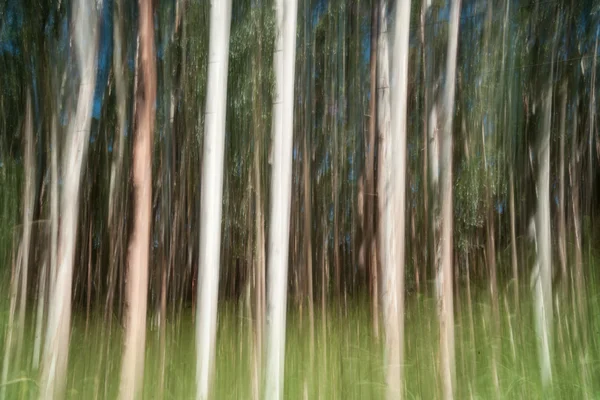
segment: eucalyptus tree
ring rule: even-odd
[[[550,204],[550,144],[552,113],[556,45],[560,18],[556,13],[555,33],[547,33],[551,37],[550,70],[546,81],[542,82],[539,77],[539,101],[541,105],[541,111],[538,135],[538,147],[536,156],[537,164],[537,175],[536,184],[537,206],[533,228],[535,233],[536,253],[536,263],[532,272],[532,279],[536,333],[538,338],[538,353],[542,384],[544,388],[548,388],[552,381],[552,370],[551,363],[553,318],[552,293],[552,266]],[[546,52],[539,50],[538,57],[544,56]],[[537,30],[544,31],[538,25]]]
[[[144,370],[149,259],[152,210],[152,162],[153,134],[155,122],[156,77],[153,11],[151,2],[139,0],[139,47],[137,60],[138,82],[136,90],[135,127],[133,149],[133,162],[132,169],[134,214],[132,232],[128,252],[128,266],[126,284],[126,307],[125,322],[126,328],[119,394],[120,399],[133,399],[141,396]]]
[[[394,35],[390,80],[392,84],[391,104],[379,104],[383,107],[388,107],[391,111],[391,129],[382,130],[382,173],[384,178],[381,182],[380,200],[383,210],[380,221],[383,242],[381,258],[383,283],[382,298],[384,315],[386,368],[387,399],[404,398],[404,340],[405,250],[406,156],[408,87],[408,60],[409,48],[410,0],[396,3]],[[381,27],[387,30],[385,5],[380,16]],[[388,60],[383,53],[380,62],[388,64]]]
[[[275,89],[272,116],[273,152],[268,250],[267,327],[267,345],[265,399],[280,399],[283,392],[283,386],[285,351],[285,335],[287,296],[288,258],[290,211],[292,176],[292,161],[294,110],[294,82],[296,42],[297,0],[275,0],[276,36],[273,60],[275,75]]]
[[[72,286],[77,230],[81,169],[89,141],[93,100],[96,77],[96,64],[98,44],[98,26],[97,3],[90,0],[75,0],[73,4],[73,38],[80,78],[75,114],[69,123],[63,158],[63,181],[61,193],[61,220],[58,241],[58,259],[56,275],[51,282],[51,298],[41,371],[40,397],[45,399],[62,398],[65,392],[69,345],[71,310]]]
[[[199,282],[197,295],[199,300],[199,306],[196,311],[196,396],[197,400],[209,398],[211,381],[214,367],[220,256],[222,202],[223,188],[223,170],[226,112],[229,41],[231,21],[231,0],[225,0],[211,3],[210,24],[207,95],[205,118],[205,134],[202,170],[201,219],[199,273]]]
[[[440,179],[440,191],[441,207],[437,218],[441,227],[441,232],[437,252],[441,255],[436,266],[437,272],[437,297],[440,333],[440,367],[443,397],[448,400],[454,398],[456,380],[455,367],[454,325],[453,286],[453,189],[452,185],[453,131],[454,104],[455,90],[459,21],[461,0],[452,0],[450,8],[449,23],[449,31],[441,117],[442,136],[440,141],[439,166],[441,174]]]
[[[372,322],[375,337],[379,337],[379,289],[378,268],[376,247],[374,215],[378,198],[374,196],[375,191],[375,160],[376,132],[383,138],[386,132],[382,131],[382,124],[386,125],[390,122],[384,122],[379,113],[384,110],[388,111],[385,117],[389,117],[388,73],[389,63],[387,51],[388,47],[387,28],[387,0],[373,0],[371,5],[370,72],[369,126],[365,149],[366,154],[365,167],[365,180],[363,202],[365,210],[362,217],[364,228],[364,240],[363,245],[370,286]],[[384,174],[383,169],[378,169],[380,174]],[[379,162],[383,159],[380,155]]]
[[[36,167],[34,155],[34,144],[32,107],[30,94],[28,95],[26,107],[24,134],[24,169],[25,167],[23,202],[23,214],[22,239],[20,247],[21,255],[20,292],[18,317],[19,316],[17,339],[17,364],[21,360],[23,342],[27,296],[28,276],[33,217],[35,204],[35,194],[34,190],[35,182],[35,171]]]

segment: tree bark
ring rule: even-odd
[[[276,0],[275,7],[277,33],[274,54],[275,84],[274,101],[272,114],[273,124],[273,159],[271,185],[270,220],[268,244],[268,273],[267,346],[265,396],[267,400],[281,399],[283,392],[285,345],[285,333],[287,298],[288,257],[292,172],[293,125],[294,117],[294,76],[296,41],[297,0]]]
[[[561,87],[560,92],[561,96],[560,111],[560,127],[559,131],[560,135],[559,156],[559,204],[558,211],[559,215],[558,228],[558,237],[559,257],[561,266],[562,282],[565,283],[568,281],[567,274],[567,252],[566,245],[565,200],[565,139],[566,121],[567,99],[567,85],[565,81]]]
[[[387,0],[372,0],[371,21],[370,71],[370,77],[369,124],[366,153],[366,178],[363,199],[365,210],[363,217],[365,224],[364,249],[370,287],[374,338],[379,339],[379,296],[378,267],[375,242],[375,207],[377,200],[374,181],[375,161],[376,131],[379,127],[379,111],[376,103],[381,100],[380,88],[381,73],[378,58],[382,51],[380,42],[385,39],[385,49],[387,53],[387,28],[383,39],[379,24],[381,14],[380,7],[383,11],[387,6]],[[386,91],[388,90],[386,81]]]
[[[438,291],[438,304],[440,331],[440,360],[443,396],[446,400],[454,398],[456,377],[455,370],[454,324],[452,272],[453,250],[453,191],[452,186],[453,144],[452,129],[454,110],[455,83],[459,22],[461,0],[453,0],[451,4],[448,46],[446,64],[446,72],[443,105],[443,118],[440,159],[440,168],[441,172],[440,189],[441,208],[439,217],[441,226],[440,245],[440,261],[437,267]]]
[[[392,69],[392,82],[396,82],[392,92],[391,104],[387,105],[392,110],[391,129],[383,131],[382,141],[384,152],[379,154],[383,159],[384,178],[382,182],[381,202],[383,206],[383,213],[380,219],[380,228],[385,250],[381,254],[384,285],[382,295],[385,319],[385,342],[387,399],[404,398],[404,317],[405,247],[406,159],[409,39],[410,13],[410,0],[397,3],[395,16]],[[384,21],[381,26],[386,26]]]
[[[25,325],[25,316],[27,299],[28,271],[29,265],[32,224],[35,205],[35,186],[36,172],[34,152],[33,121],[31,101],[30,95],[28,94],[26,106],[25,124],[24,131],[24,178],[22,242],[21,274],[21,278],[19,294],[20,296],[18,312],[16,366],[15,370],[20,370],[20,363],[21,359]]]
[[[204,400],[210,397],[210,388],[214,369],[217,310],[221,240],[221,227],[223,184],[223,171],[226,113],[227,79],[231,17],[231,0],[211,2],[209,58],[207,96],[205,119],[205,132],[202,171],[200,254],[199,265],[200,270],[197,296],[199,303],[196,312],[196,347],[197,351],[196,380],[197,388],[196,399]]]
[[[92,115],[93,98],[96,79],[96,62],[98,43],[98,20],[95,2],[88,0],[78,0],[73,3],[74,40],[81,79],[79,86],[77,106],[74,117],[69,124],[63,159],[63,182],[61,196],[61,214],[60,233],[58,237],[58,258],[56,275],[50,285],[51,296],[47,330],[42,361],[40,393],[40,398],[46,399],[63,398],[65,393],[68,358],[71,314],[72,282],[78,218],[81,171],[84,158],[88,146]]]
[[[133,204],[134,210],[132,234],[129,245],[128,252],[126,285],[125,336],[119,395],[120,399],[140,399],[143,389],[148,280],[152,210],[152,157],[154,122],[155,118],[154,111],[156,96],[156,74],[152,2],[139,0],[139,26],[140,56],[137,67],[140,84],[135,94],[136,98],[132,172],[133,188]]]

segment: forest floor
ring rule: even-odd
[[[495,318],[487,288],[473,286],[470,306],[465,285],[460,286],[455,304],[455,324],[457,399],[488,399],[496,397],[510,399],[571,399],[600,398],[600,298],[597,279],[587,281],[586,316],[584,325],[578,321],[577,303],[570,290],[556,291],[554,304],[553,373],[554,380],[551,389],[545,393],[541,388],[530,291],[525,286],[519,293],[520,303],[517,308],[514,285],[504,286],[500,293],[499,310]],[[312,364],[307,314],[292,310],[288,315],[285,370],[285,399],[382,399],[385,394],[382,341],[374,339],[368,304],[365,298],[343,307],[328,306],[324,320],[320,303],[315,305],[315,343]],[[110,335],[99,311],[86,328],[86,315],[76,314],[73,320],[69,361],[68,399],[115,399],[117,394],[122,348],[122,326],[114,319]],[[148,328],[143,399],[159,398],[161,380],[164,376],[164,399],[193,399],[195,367],[194,332],[191,308],[183,310],[181,317],[169,319],[166,329],[164,375],[161,371],[160,330]],[[215,399],[252,399],[252,368],[251,320],[245,308],[225,303],[219,310],[215,383]],[[407,297],[405,363],[407,399],[439,399],[436,366],[438,341],[435,301],[430,295],[414,294]],[[32,320],[25,334],[20,372],[11,371],[5,387],[9,399],[38,398],[37,372],[32,366],[34,335]],[[0,338],[4,347],[8,313],[4,301],[0,318],[2,330]]]

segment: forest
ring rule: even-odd
[[[546,399],[592,399],[600,397],[600,228],[600,130],[598,125],[600,1],[589,0],[0,0],[0,391],[0,400],[11,399]]]

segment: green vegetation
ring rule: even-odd
[[[597,398],[600,394],[600,381],[594,378],[600,374],[600,342],[596,339],[600,328],[600,295],[593,295],[597,281],[588,285],[588,347],[582,349],[581,332],[574,320],[573,300],[560,294],[557,302],[565,307],[556,309],[554,355],[555,379],[550,393],[543,393],[540,382],[533,322],[533,308],[529,300],[522,301],[517,311],[509,284],[501,295],[501,332],[491,332],[489,294],[482,287],[473,292],[473,315],[468,314],[468,298],[463,294],[456,299],[457,398],[489,399],[495,396],[491,357],[492,336],[498,337],[501,357],[498,361],[499,392],[504,399],[566,399]],[[382,346],[373,339],[366,301],[353,300],[341,313],[338,308],[328,307],[326,322],[317,317],[314,367],[310,367],[307,318],[292,309],[288,316],[286,348],[285,399],[381,399],[385,393]],[[122,328],[115,319],[112,331],[108,334],[102,312],[98,311],[85,332],[85,315],[75,315],[72,331],[68,383],[68,399],[112,399],[117,395],[121,352]],[[215,386],[215,399],[243,399],[251,397],[251,321],[243,304],[222,304],[219,313]],[[429,296],[414,294],[407,297],[406,334],[406,367],[407,399],[431,399],[439,397],[436,379],[437,325],[434,300]],[[194,326],[189,308],[176,318],[168,318],[167,333],[167,359],[165,373],[165,399],[193,399],[195,394],[194,375],[195,371]],[[157,392],[159,371],[159,345],[157,329],[149,328],[147,334],[144,398],[153,399]],[[19,373],[13,372],[8,384],[8,399],[29,399],[37,395],[37,375],[28,362]],[[23,360],[30,360],[33,346],[32,324],[28,323]],[[3,303],[1,317],[3,332],[6,324],[7,309]],[[531,299],[529,288],[524,287],[520,299]],[[583,349],[586,355],[585,361],[580,358]]]

